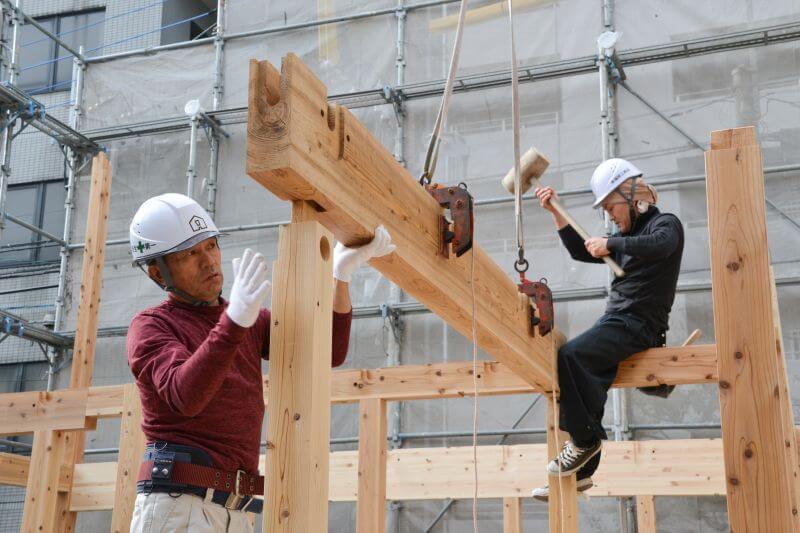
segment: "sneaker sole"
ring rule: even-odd
[[[577,488],[577,492],[580,493],[584,492],[588,490],[594,486],[592,482],[583,486],[581,486]],[[539,501],[547,503],[549,502],[549,497],[533,495],[532,497],[536,500]]]
[[[587,464],[589,460],[590,460],[602,450],[602,444],[590,455],[582,462],[578,464],[571,469],[565,471],[557,472],[551,472],[547,470],[548,475],[551,475],[561,477],[568,477],[577,472]]]

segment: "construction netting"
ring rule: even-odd
[[[800,44],[788,42],[707,54],[666,60],[656,58],[625,68],[626,84],[664,116],[658,116],[630,91],[617,87],[617,154],[634,162],[652,182],[673,181],[659,188],[659,206],[683,220],[686,242],[678,293],[670,319],[668,344],[680,344],[697,327],[703,343],[714,342],[703,155],[711,130],[754,124],[763,150],[768,204],[768,239],[778,287],[786,356],[796,411],[800,406],[800,197],[800,146]],[[221,110],[247,106],[248,60],[268,59],[277,66],[285,53],[296,53],[336,95],[397,86],[398,69],[406,85],[444,79],[455,34],[458,5],[453,3],[408,11],[400,41],[404,56],[398,61],[398,17],[391,13],[232,40],[225,44]],[[454,94],[435,178],[442,183],[465,182],[476,200],[476,241],[512,276],[516,250],[512,202],[499,181],[513,163],[511,92],[506,82]],[[183,116],[185,102],[195,99],[211,111],[214,82],[214,47],[210,44],[93,64],[86,70],[83,131]],[[600,84],[597,70],[520,85],[522,147],[534,145],[552,161],[543,181],[561,191],[586,188],[593,168],[601,161]],[[621,33],[617,47],[620,52],[730,34],[732,43],[739,32],[798,21],[800,4],[797,0],[673,1],[616,0],[613,4],[614,27]],[[189,134],[186,129],[108,141],[113,173],[108,239],[126,239],[132,214],[147,197],[166,192],[186,192]],[[608,269],[574,262],[562,247],[550,216],[530,199],[524,203],[524,226],[531,278],[546,278],[556,295],[556,325],[570,337],[588,328],[603,312]],[[468,360],[471,356],[471,343],[430,312],[400,313],[400,329],[376,310],[355,319],[346,368]],[[602,27],[602,2],[521,0],[515,19],[519,65],[526,67],[595,55]],[[682,386],[667,401],[625,391],[627,438],[651,439],[719,436],[719,406],[716,386]],[[220,142],[215,222],[222,227],[286,222],[290,208],[245,174],[246,124],[225,124],[229,137]],[[400,447],[461,446],[471,443],[472,403],[467,399],[406,402],[390,409],[390,426]],[[418,176],[440,101],[437,96],[404,100],[400,117],[390,103],[354,109],[354,113],[389,151],[403,157],[412,175]],[[395,1],[230,0],[227,4],[227,34],[395,8]],[[106,248],[99,328],[124,328],[135,313],[164,299],[164,293],[131,264],[127,245]],[[544,442],[545,400],[519,420],[535,396],[480,398],[478,422],[480,444]],[[508,15],[493,2],[474,2],[476,10],[486,10],[465,28],[459,75],[472,75],[509,68]],[[728,531],[724,498],[720,497],[659,498],[658,526],[665,531]],[[370,268],[357,272],[350,289],[356,309],[370,309],[410,302],[409,297]],[[125,336],[100,338],[93,377],[96,386],[132,381],[125,359]],[[230,279],[231,261],[248,246],[275,260],[278,231],[274,227],[231,232],[221,240],[225,275]],[[441,500],[399,502],[389,514],[394,532],[425,532],[444,505]],[[594,498],[580,501],[581,530],[597,532],[619,531],[618,500]],[[355,405],[332,408],[332,450],[355,449],[358,426]],[[604,222],[586,193],[565,196],[566,207],[594,234],[604,234]],[[82,252],[75,250],[70,263],[65,330],[75,330]],[[460,532],[471,527],[471,501],[457,501],[431,531]],[[72,240],[80,243],[85,231],[89,178],[85,170],[78,180]],[[197,139],[198,178],[191,193],[205,205],[210,145],[203,133]],[[502,531],[502,501],[489,499],[478,503],[482,531]],[[355,504],[331,504],[331,531],[355,531]],[[523,509],[525,530],[539,531],[547,528],[547,507],[526,499]],[[86,448],[116,447],[119,427],[102,421]],[[80,531],[104,530],[109,522],[106,513],[81,513]],[[515,426],[533,431],[503,437],[498,432]],[[615,425],[614,408],[609,400],[605,425]]]

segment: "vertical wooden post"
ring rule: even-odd
[[[578,533],[578,518],[576,474],[567,477],[549,476],[548,480],[550,492],[549,503],[549,521],[550,531],[554,533]],[[559,402],[554,402],[552,393],[547,392],[547,434],[548,458],[556,457],[561,450],[561,446],[569,439],[568,435],[558,429]]]
[[[272,315],[268,401],[268,443],[266,453],[266,470],[264,524],[264,532],[324,532],[328,530],[329,446],[332,314],[332,235],[316,221],[293,223],[280,229],[279,254],[273,276]]]
[[[503,533],[522,533],[522,527],[521,498],[515,497],[507,497],[503,499]]]
[[[376,533],[385,531],[387,435],[386,401],[380,398],[371,398],[359,401],[359,446],[357,520],[357,533]]]
[[[774,274],[772,267],[770,267],[770,281],[772,312],[772,318],[776,342],[776,359],[780,382],[781,392],[789,401],[781,402],[783,427],[785,431],[784,442],[784,451],[786,455],[786,464],[789,469],[791,494],[793,510],[800,508],[800,461],[798,457],[797,440],[795,436],[797,430],[794,424],[793,411],[784,351],[780,313]]]
[[[129,532],[136,496],[136,480],[140,463],[145,449],[146,441],[144,434],[141,428],[142,418],[141,404],[137,386],[134,382],[124,385],[123,409],[121,420],[120,437],[115,494],[111,529],[111,533],[125,533]]]
[[[791,411],[790,399],[784,388],[786,382],[776,358],[776,341],[771,309],[769,259],[765,210],[765,189],[760,148],[756,143],[754,127],[711,132],[711,150],[705,154],[713,305],[718,358],[720,405],[730,530],[737,532],[787,532],[800,530],[796,507],[793,501],[792,473],[785,449],[789,433],[784,414]]]
[[[655,503],[654,496],[650,495],[636,496],[637,510],[637,533],[657,533],[656,524]]]
[[[105,244],[110,197],[111,175],[110,163],[105,153],[101,152],[93,158],[90,190],[87,204],[90,208],[88,212],[77,323],[73,354],[70,388],[81,389],[91,385],[94,361]],[[51,467],[47,461],[32,461],[29,476],[34,482],[30,484],[26,495],[25,514],[32,520],[44,520],[44,517],[36,517],[27,507],[34,504],[38,509],[45,509],[56,518],[43,524],[39,531],[59,531],[71,532],[75,530],[76,513],[69,511],[70,492],[59,493],[48,490],[48,484],[35,481],[46,477],[43,469]],[[62,461],[69,472],[70,487],[75,464],[82,461],[86,434],[82,431],[48,435],[45,439],[55,454],[57,450],[59,465]],[[25,528],[33,522],[25,522]]]
[[[46,430],[34,432],[32,453],[26,490],[22,524],[20,531],[24,533],[38,533],[44,531],[54,531],[59,523],[59,518],[56,512],[58,491],[61,469],[62,458],[66,442],[67,431],[50,431]]]

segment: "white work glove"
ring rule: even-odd
[[[233,269],[234,279],[229,302],[226,312],[232,321],[244,328],[249,328],[254,324],[258,316],[262,303],[265,299],[271,284],[268,278],[267,264],[265,258],[259,253],[255,253],[247,247],[244,252],[242,257],[233,259]]]
[[[354,272],[372,258],[387,255],[395,251],[396,246],[391,243],[391,238],[387,230],[381,225],[375,229],[375,235],[371,242],[365,245],[355,248],[351,248],[344,246],[340,241],[335,247],[333,257],[333,277],[348,284],[351,280]]]

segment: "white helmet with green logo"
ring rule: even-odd
[[[151,278],[164,290],[175,293],[197,306],[209,304],[182,291],[175,286],[164,256],[176,252],[187,249],[204,240],[221,235],[209,214],[193,199],[182,194],[166,193],[149,199],[142,204],[134,216],[130,226],[130,242],[133,264],[144,270],[144,266],[153,262],[158,266],[164,282]]]
[[[134,266],[144,265],[159,257],[191,247],[205,239],[219,235],[218,229],[208,213],[193,199],[182,194],[166,193],[146,200],[140,207],[134,216],[130,226],[130,243]]]

